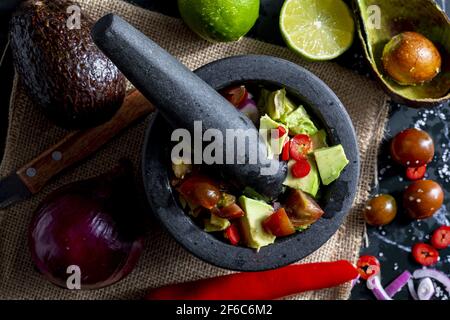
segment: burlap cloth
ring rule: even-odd
[[[243,54],[262,54],[276,56],[293,61],[309,69],[322,79],[334,90],[346,107],[353,121],[358,135],[362,166],[362,173],[354,208],[338,232],[319,250],[302,262],[343,259],[356,260],[360,249],[364,230],[364,225],[360,212],[361,205],[366,199],[375,173],[377,149],[383,136],[383,129],[388,113],[385,96],[371,81],[333,63],[307,63],[285,48],[246,38],[236,43],[224,44],[211,44],[199,39],[179,20],[141,9],[117,0],[81,0],[82,7],[97,18],[111,12],[119,14],[149,36],[188,66],[194,69],[214,60],[229,56]],[[65,290],[55,287],[43,279],[33,267],[26,241],[28,223],[34,210],[45,195],[63,184],[99,174],[114,166],[118,159],[125,156],[133,160],[138,171],[145,129],[148,121],[143,121],[107,145],[93,157],[79,166],[68,171],[47,187],[39,195],[0,212],[0,298],[7,299],[129,299],[140,298],[148,288],[179,282],[225,274],[228,272],[212,266],[197,259],[183,249],[155,222],[151,229],[144,252],[135,270],[121,282],[104,289],[86,292]],[[27,97],[25,90],[16,81],[11,103],[9,129],[5,155],[0,168],[0,176],[4,176],[27,162],[68,133],[55,127],[45,119]],[[341,287],[315,292],[310,292],[294,297],[304,299],[347,299],[350,293],[350,284]]]

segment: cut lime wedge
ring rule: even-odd
[[[354,35],[355,27],[352,15],[346,4],[341,0],[286,0],[281,11],[280,18],[280,26],[281,32],[286,43],[290,48],[305,58],[313,61],[334,59],[347,50],[352,44]]]

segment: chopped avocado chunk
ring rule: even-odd
[[[295,108],[295,106],[289,99],[286,95],[286,89],[282,89],[272,92],[267,98],[266,111],[270,117],[274,120],[278,120],[283,117],[292,112]]]
[[[291,167],[295,164],[295,160],[290,160],[288,163],[288,174],[283,184],[294,189],[299,189],[315,197],[316,197],[318,191],[320,186],[320,181],[318,171],[314,159],[310,158],[308,160],[311,166],[311,171],[306,177],[302,178],[297,178],[292,175]]]
[[[221,218],[213,214],[211,214],[210,220],[205,220],[205,224],[204,229],[207,232],[213,232],[222,231],[228,228],[231,224],[229,220]]]
[[[245,216],[240,219],[242,229],[243,237],[248,247],[258,249],[264,246],[274,243],[276,237],[265,231],[262,224],[265,219],[273,213],[273,208],[264,202],[241,196],[238,201],[245,212]]]
[[[266,114],[260,120],[260,129],[261,135],[267,146],[268,152],[268,157],[273,159],[273,155],[277,155],[281,154],[283,147],[285,142],[288,137],[288,128],[284,125],[273,120]],[[277,139],[271,139],[271,131],[281,126],[286,130],[286,134],[284,136]]]
[[[313,135],[311,136],[312,144],[312,149],[315,150],[322,148],[328,147],[327,140],[327,134],[325,130],[323,129],[321,129]]]
[[[301,134],[313,135],[318,132],[317,128],[311,120],[303,106],[299,106],[299,107],[282,119],[289,129],[290,134],[294,135]]]
[[[346,156],[342,145],[335,145],[337,146],[323,148],[313,151],[314,155],[322,182],[324,185],[328,185],[334,181],[339,178],[340,174],[349,162]]]

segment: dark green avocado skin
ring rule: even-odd
[[[67,21],[71,15],[67,12],[67,8],[75,3],[71,1],[61,0],[28,0],[23,2],[13,16],[10,23],[10,39],[15,67],[20,79],[28,94],[34,102],[41,107],[49,119],[59,126],[69,129],[76,129],[96,126],[109,120],[120,107],[124,99],[126,91],[126,80],[116,67],[97,47],[93,42],[90,35],[90,30],[95,21],[81,11],[81,28],[70,30],[67,26]]]

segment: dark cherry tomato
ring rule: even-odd
[[[263,221],[263,225],[266,230],[271,233],[275,236],[280,237],[287,236],[295,233],[295,229],[286,212],[284,208],[280,208],[274,213]]]
[[[209,210],[215,207],[219,202],[221,193],[217,185],[210,179],[206,177],[199,175],[189,177],[182,182],[178,190],[183,197],[189,202],[195,205],[199,205]]]
[[[217,213],[215,211],[214,214],[215,214],[222,218],[229,219],[234,219],[242,217],[246,214],[244,212],[240,207],[240,206],[235,203],[230,205],[229,205],[220,209],[219,209]]]
[[[419,167],[429,163],[432,159],[434,155],[434,144],[432,139],[427,132],[419,129],[411,128],[398,133],[393,139],[391,143],[391,155],[393,160],[407,167]]]
[[[292,189],[291,190],[288,197],[285,203],[285,207],[289,217],[294,227],[305,227],[310,225],[316,222],[325,213],[322,209],[313,198],[306,193],[300,190]]]
[[[296,162],[291,168],[292,174],[295,178],[301,178],[305,177],[309,174],[311,170],[311,166],[307,159],[301,159],[297,161]]]
[[[445,249],[450,246],[450,226],[442,226],[440,227],[434,231],[431,239],[431,243],[434,248],[439,249]]]
[[[227,228],[224,232],[224,237],[229,240],[230,244],[235,245],[235,246],[239,244],[241,238],[240,235],[239,229],[235,223],[232,223],[230,227]]]
[[[288,161],[290,158],[290,142],[288,139],[285,144],[282,150],[282,155],[281,157],[282,161]]]
[[[418,243],[413,246],[412,250],[412,254],[415,260],[415,261],[424,266],[430,266],[436,264],[439,259],[439,254],[437,250],[431,246],[427,244],[423,243]]]
[[[233,87],[228,89],[226,89],[221,92],[224,97],[232,104],[236,107],[239,107],[248,97],[248,92],[245,86],[241,86],[237,87]]]
[[[425,175],[427,169],[427,165],[424,165],[420,167],[408,167],[406,170],[406,176],[408,180],[414,181],[422,179]]]
[[[307,155],[312,149],[312,142],[311,138],[307,135],[304,134],[300,134],[295,136],[291,139],[290,146],[290,157],[295,160],[297,160],[306,159]]]
[[[443,203],[444,195],[442,188],[439,184],[431,180],[421,180],[414,182],[404,191],[403,198],[403,204],[407,214],[412,219],[423,219],[431,217],[437,210],[439,210]]]
[[[379,260],[375,257],[374,256],[364,255],[366,256],[361,256],[357,262],[357,269],[359,274],[362,279],[366,280],[372,276],[376,275],[376,274],[380,273],[380,269],[381,269]]]
[[[274,138],[274,139],[278,139],[283,137],[287,132],[287,131],[283,126],[279,126],[277,129],[277,132]]]
[[[374,226],[382,226],[391,223],[394,219],[397,213],[397,206],[396,201],[391,195],[385,194],[380,194],[369,200],[364,210],[364,217],[367,224]]]

